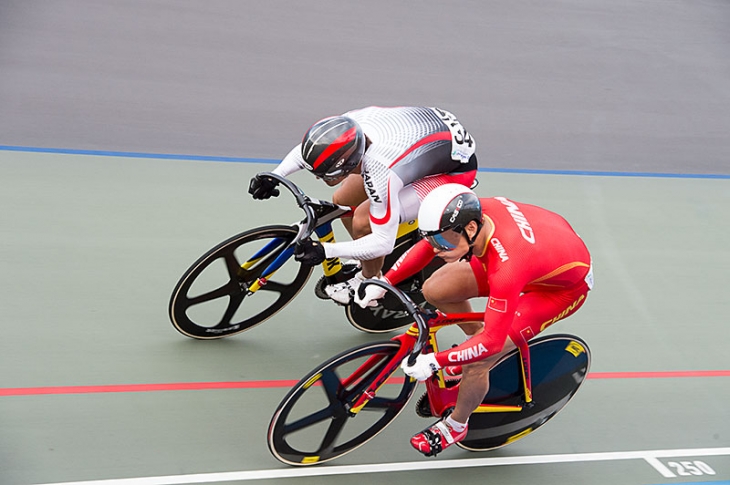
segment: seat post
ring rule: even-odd
[[[518,348],[520,356],[521,373],[523,386],[525,403],[531,403],[533,399],[532,397],[531,366],[530,353],[528,339],[524,336],[520,334],[510,334],[510,337]]]

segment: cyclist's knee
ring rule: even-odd
[[[438,284],[435,280],[434,276],[432,276],[425,281],[424,282],[422,288],[422,293],[425,299],[431,304],[437,307],[440,299],[440,293]]]
[[[434,274],[424,282],[422,289],[423,297],[432,305],[443,310],[445,306],[457,302],[465,301],[467,299],[454,290],[453,282],[446,278],[440,277]]]
[[[363,187],[362,176],[357,174],[350,174],[345,180],[335,191],[331,200],[336,204],[354,207],[358,206],[367,199],[367,195],[365,192]]]
[[[346,190],[343,186],[339,186],[334,192],[332,198],[333,203],[340,205],[346,205],[344,206],[351,205],[347,203],[349,198]]]
[[[364,203],[358,206],[354,212],[352,230],[353,228],[352,236],[357,239],[369,234],[372,232],[369,216],[369,204]]]
[[[446,264],[433,273],[424,283],[422,290],[424,296],[427,301],[438,308],[444,305],[465,302],[470,299],[478,296],[478,288],[474,276],[468,263],[457,263],[455,264]]]
[[[486,360],[479,361],[469,364],[462,366],[462,372],[465,378],[472,378],[477,377],[481,378],[487,376],[493,364],[489,359],[484,359]]]

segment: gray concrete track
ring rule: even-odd
[[[62,148],[248,157],[279,158],[301,137],[306,127],[323,116],[366,105],[433,104],[453,110],[478,140],[481,164],[488,167],[730,174],[730,63],[730,4],[722,0],[562,1],[389,1],[354,2],[326,1],[135,0],[99,2],[87,0],[4,0],[0,5],[0,144]]]
[[[478,139],[482,166],[531,169],[730,174],[730,69],[729,4],[720,0],[445,2],[144,1],[6,0],[0,3],[0,145],[275,159],[283,155],[317,117],[369,104],[434,104],[453,110]],[[31,153],[0,150],[0,389],[27,388],[41,393],[0,397],[0,485],[22,485],[130,478],[124,485],[153,485],[149,477],[203,474],[196,483],[215,483],[215,472],[241,473],[227,483],[291,483],[290,469],[273,459],[265,445],[266,425],[287,388],[103,393],[106,385],[296,380],[330,355],[380,337],[361,334],[345,322],[341,309],[311,297],[313,280],[297,300],[269,322],[242,335],[214,342],[193,341],[176,333],[166,316],[169,295],[180,274],[205,250],[234,233],[263,224],[288,223],[298,217],[287,198],[254,203],[244,191],[250,176],[273,165]],[[597,288],[582,311],[550,331],[576,333],[590,342],[595,373],[728,370],[726,277],[730,271],[728,181],[687,178],[497,174],[481,172],[478,192],[539,204],[564,214],[587,242],[596,263]],[[408,411],[375,440],[329,467],[342,475],[297,477],[297,483],[360,483],[365,480],[520,484],[528,482],[642,485],[730,480],[730,454],[709,454],[708,450],[730,450],[729,377],[589,380],[566,410],[534,435],[495,453],[477,454],[451,449],[435,460],[424,460],[409,448],[406,438],[429,423]],[[705,462],[715,475],[669,477],[660,470],[685,460]],[[332,191],[303,173],[294,180],[315,197],[327,198]],[[624,452],[679,449],[675,457],[634,458]],[[468,468],[396,471],[411,462],[438,467],[451,461]],[[538,460],[502,466],[476,460],[494,458]],[[360,475],[348,467],[364,464],[382,468]],[[92,386],[95,392],[73,394],[72,386]],[[599,453],[602,459],[581,462],[582,453]],[[569,455],[567,464],[537,456]],[[68,386],[59,395],[47,394],[52,386]]]

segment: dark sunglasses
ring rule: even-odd
[[[449,242],[443,235],[446,231],[452,228],[448,228],[435,233],[427,233],[421,232],[421,236],[425,238],[433,248],[439,251],[451,251],[457,248],[458,243],[456,244]],[[455,231],[460,234],[461,234],[461,231]]]

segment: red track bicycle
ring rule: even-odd
[[[371,343],[350,349],[328,360],[310,372],[295,385],[279,404],[268,429],[268,445],[272,454],[283,463],[298,466],[314,465],[335,459],[358,448],[373,438],[401,413],[415,391],[418,382],[410,378],[394,377],[404,357],[414,360],[421,351],[437,352],[436,333],[445,326],[483,320],[483,313],[446,314],[422,309],[400,290],[378,280],[366,280],[361,289],[368,283],[382,286],[398,299],[415,322],[406,332],[387,341]],[[456,445],[468,450],[479,451],[500,448],[526,436],[557,414],[572,398],[586,377],[590,364],[590,350],[584,341],[573,335],[549,335],[536,338],[503,356],[490,371],[490,388],[482,403],[470,418],[468,435]],[[425,382],[427,392],[416,404],[417,414],[424,417],[442,417],[455,406],[460,381],[447,379],[441,370]]]

